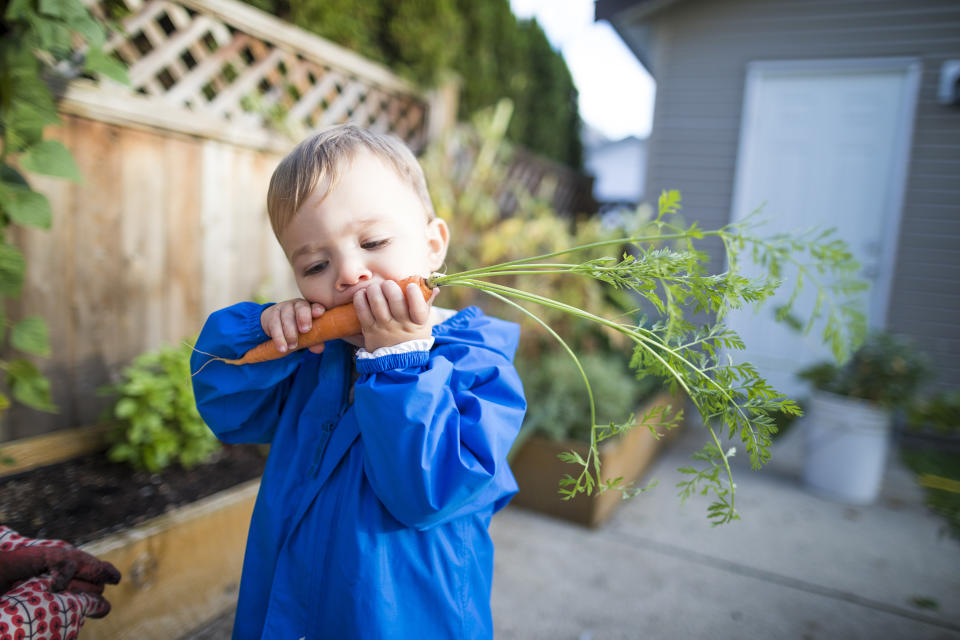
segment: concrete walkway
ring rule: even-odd
[[[604,529],[589,531],[516,509],[506,509],[494,522],[497,557],[493,602],[499,639],[559,639],[710,638],[887,639],[960,638],[960,543],[942,535],[942,522],[927,512],[919,489],[895,456],[890,457],[882,498],[870,507],[852,507],[829,502],[808,493],[801,484],[802,436],[799,425],[775,445],[773,459],[762,472],[752,472],[744,458],[736,465],[737,503],[742,520],[713,529],[706,518],[707,498],[680,503],[674,487],[681,475],[675,469],[689,463],[689,454],[703,444],[703,430],[692,429],[661,457],[650,475],[660,481],[657,488],[624,504]],[[917,607],[918,598],[936,605],[936,610]]]
[[[853,507],[826,501],[807,492],[801,484],[802,433],[799,425],[775,444],[773,461],[761,472],[752,472],[742,458],[737,465],[737,504],[743,520],[712,529],[706,518],[706,498],[680,503],[674,487],[680,475],[675,468],[688,464],[689,454],[702,444],[703,430],[691,428],[663,454],[650,475],[660,481],[655,490],[627,502],[601,530],[590,530],[510,506],[495,517],[492,529],[497,548],[493,602],[497,640],[592,640],[710,638],[714,640],[754,638],[910,640],[960,638],[960,543],[944,535],[943,524],[922,505],[922,493],[894,454],[889,461],[882,497],[874,506]],[[231,612],[189,637],[193,640],[218,640],[230,637]]]

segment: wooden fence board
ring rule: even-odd
[[[123,164],[118,151],[124,133],[119,127],[73,118],[69,124],[74,129],[72,150],[84,180],[83,184],[74,186],[74,209],[67,214],[74,216],[73,252],[74,290],[64,292],[65,299],[71,300],[74,310],[74,345],[72,367],[72,392],[76,403],[74,411],[77,422],[70,426],[93,423],[106,403],[97,393],[97,389],[111,378],[111,371],[124,357],[123,349],[117,340],[119,333],[116,326],[103,320],[110,318],[122,321],[127,310],[118,279],[127,271],[119,248],[124,215],[121,193],[117,190]]]
[[[165,341],[173,343],[198,333],[203,319],[201,315],[202,233],[200,209],[200,185],[202,177],[200,172],[199,143],[168,138],[165,145],[166,166],[170,176],[172,186],[167,195],[166,227],[162,236],[167,239],[167,275],[165,279],[167,303],[165,313],[166,322]]]
[[[127,266],[120,278],[123,284],[115,293],[124,296],[127,308],[123,316],[122,334],[118,336],[125,354],[136,353],[142,344],[159,345],[162,341],[161,324],[164,304],[163,283],[166,273],[164,244],[170,240],[163,234],[165,210],[164,200],[171,189],[168,170],[164,163],[163,138],[154,133],[132,131],[124,136],[120,152],[123,159],[120,182],[122,207],[125,213],[122,223],[122,261]]]

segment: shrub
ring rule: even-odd
[[[437,215],[446,220],[456,241],[451,245],[444,271],[452,273],[620,236],[624,230],[604,227],[599,218],[571,219],[559,216],[549,203],[531,195],[524,185],[508,179],[508,171],[515,148],[505,137],[514,113],[510,100],[503,100],[494,108],[478,111],[469,124],[460,124],[430,144],[421,160]],[[542,273],[535,276],[503,276],[497,282],[528,291],[548,291],[554,299],[604,316],[617,317],[631,313],[637,304],[636,299],[625,292],[587,278],[570,278],[563,275]],[[540,316],[579,353],[606,350],[612,340],[619,348],[625,345],[621,335],[570,318],[567,314],[539,308]],[[472,289],[451,287],[440,300],[440,305],[458,307],[480,303],[495,315],[518,319],[515,311]],[[525,318],[518,318],[523,327],[523,355],[536,358],[539,351],[559,348],[541,326]],[[516,200],[516,205],[509,217],[500,216],[501,203],[508,199]],[[632,216],[625,216],[628,225],[649,216],[649,210],[639,210]],[[600,257],[606,250],[580,253],[580,260]]]
[[[537,360],[521,359],[517,361],[517,367],[523,381],[525,394],[530,405],[523,427],[529,433],[537,433],[555,440],[569,439],[589,442],[591,430],[588,401],[582,378],[566,352],[554,351]],[[613,353],[591,353],[580,357],[580,361],[593,386],[599,424],[624,421],[645,397],[663,386],[663,382],[655,378],[647,378],[638,383],[622,358]]]
[[[180,347],[165,347],[140,355],[123,371],[120,383],[105,387],[103,393],[117,397],[111,413],[117,424],[108,436],[111,444],[108,455],[111,460],[127,462],[136,468],[156,472],[176,462],[186,468],[207,461],[221,445],[203,421],[197,410],[190,378],[189,359],[192,351],[188,344]]]
[[[905,338],[882,332],[876,332],[867,337],[861,346],[844,365],[837,365],[829,362],[817,364],[799,372],[797,376],[812,383],[818,389],[837,394],[871,401],[884,406],[899,406],[909,403],[920,385],[927,377],[929,370],[927,357]]]
[[[907,423],[910,428],[918,429],[929,428],[936,432],[944,435],[953,434],[960,434],[960,390],[956,389],[940,391],[911,404],[907,411]]]

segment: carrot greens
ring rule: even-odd
[[[735,504],[735,483],[729,459],[737,452],[733,442],[742,442],[754,470],[768,461],[776,414],[800,415],[798,405],[772,387],[749,362],[735,363],[732,353],[745,348],[741,337],[723,323],[729,311],[763,304],[779,289],[784,272],[796,272],[787,303],[778,309],[777,319],[792,322],[807,331],[822,323],[822,336],[842,362],[866,332],[857,294],[865,287],[855,276],[859,267],[844,243],[830,231],[810,231],[761,237],[756,233],[761,223],[757,214],[715,230],[701,229],[696,223],[685,225],[679,215],[680,194],[670,190],[659,197],[658,215],[629,236],[601,240],[538,255],[448,274],[438,272],[430,277],[428,285],[466,287],[483,292],[513,307],[545,328],[571,357],[583,379],[590,406],[591,431],[587,458],[570,451],[563,458],[581,467],[579,473],[562,478],[559,491],[566,499],[596,491],[619,490],[629,497],[639,489],[624,486],[621,479],[601,481],[598,443],[639,423],[651,429],[671,427],[680,421],[680,412],[670,415],[662,409],[621,424],[598,424],[593,390],[574,349],[535,310],[558,312],[621,334],[633,348],[630,365],[638,376],[662,378],[674,393],[682,390],[707,427],[707,443],[693,457],[697,464],[679,469],[687,477],[679,486],[682,499],[699,492],[713,494],[707,517],[716,525],[739,519]],[[643,308],[625,317],[606,317],[541,294],[496,282],[499,277],[549,275],[583,276],[632,294]],[[794,306],[803,287],[813,286],[817,300],[802,324],[796,320]],[[728,267],[721,273],[709,273],[710,256],[701,246],[708,242],[721,243]],[[617,255],[576,261],[569,257],[599,250],[615,251]],[[744,272],[751,263],[761,268],[762,277],[748,277]]]

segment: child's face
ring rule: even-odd
[[[305,299],[329,308],[350,302],[357,290],[386,279],[398,280],[413,275],[427,276],[442,265],[447,249],[448,229],[441,219],[428,220],[424,207],[414,190],[386,163],[366,150],[359,150],[352,162],[342,173],[336,187],[322,199],[315,193],[306,200],[280,235],[280,242],[292,266],[300,292]]]

